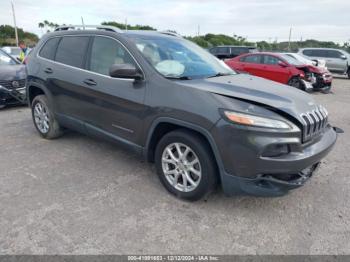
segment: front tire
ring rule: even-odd
[[[155,163],[158,175],[162,183],[169,192],[179,198],[191,201],[196,201],[206,196],[215,189],[217,182],[217,172],[215,160],[206,141],[197,134],[187,130],[181,129],[166,134],[158,143],[155,154]]]
[[[350,79],[350,68],[349,66],[347,73],[348,78]]]
[[[305,91],[305,89],[299,77],[293,77],[288,81],[288,85],[304,91]]]
[[[62,135],[63,131],[50,109],[47,99],[45,95],[39,95],[34,98],[31,106],[33,123],[40,135],[42,137],[46,139],[53,139],[58,137]]]

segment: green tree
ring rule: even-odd
[[[127,30],[150,30],[155,31],[158,30],[150,26],[146,25],[138,25],[140,24],[132,25],[129,24],[125,25],[126,24],[116,22],[114,21],[111,21],[107,22],[102,22],[102,25],[114,26],[123,30],[125,30],[127,25]]]

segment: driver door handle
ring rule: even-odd
[[[54,73],[53,72],[52,68],[48,68],[50,67],[47,68],[43,71],[48,74]]]
[[[83,81],[84,83],[90,86],[95,86],[97,83],[92,79],[87,79]]]

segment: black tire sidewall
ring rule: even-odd
[[[33,122],[36,129],[40,135],[40,136],[44,138],[51,139],[56,137],[59,136],[60,132],[60,128],[49,106],[47,98],[43,95],[38,95],[40,96],[37,96],[33,99],[31,107],[32,115]],[[49,119],[49,129],[47,133],[42,133],[37,126],[35,122],[34,113],[34,109],[35,105],[40,102],[43,106],[44,105],[47,111],[48,111]]]
[[[158,175],[162,183],[169,192],[174,195],[182,199],[193,201],[199,200],[209,194],[215,187],[217,183],[217,178],[215,162],[212,155],[211,151],[208,147],[207,143],[200,138],[190,132],[184,131],[173,131],[162,138],[159,142],[156,149],[155,156],[155,163]],[[176,189],[169,183],[164,174],[162,168],[162,164],[161,160],[164,149],[170,144],[174,143],[176,142],[181,143],[186,145],[190,147],[195,153],[199,159],[201,167],[202,175],[201,180],[197,188],[190,192],[182,192]]]
[[[295,76],[293,77],[288,81],[288,85],[303,91],[305,91],[305,88],[302,83],[299,77]],[[299,87],[298,87],[291,85],[292,81],[298,81],[299,83]]]

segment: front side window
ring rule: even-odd
[[[132,64],[136,66],[136,64],[134,60],[131,56],[120,43],[113,39],[105,37],[98,37],[97,35],[94,39],[91,51],[91,57],[89,65],[89,70],[97,73],[105,75],[109,75],[109,68],[114,64]]]
[[[218,59],[202,48],[195,44],[182,38],[172,37],[155,36],[151,35],[147,36],[143,35],[130,35],[131,41],[132,39],[147,62],[155,68],[162,75],[169,78],[185,78],[190,79],[197,78],[203,78],[224,74],[234,74],[235,72]]]
[[[57,45],[59,42],[61,38],[57,37],[53,38],[52,38],[47,41],[42,48],[39,53],[40,56],[47,59],[53,60],[56,52]]]
[[[342,54],[338,51],[334,50],[329,50],[328,53],[328,57],[331,58],[341,58]]]
[[[0,51],[0,65],[15,65],[16,63],[11,57],[6,54],[5,53],[5,52]]]
[[[55,61],[68,65],[80,68],[84,68],[84,60],[89,41],[89,37],[85,36],[66,36],[62,38],[63,39],[59,42],[55,58]]]
[[[281,60],[276,57],[268,55],[264,55],[263,63],[265,64],[272,65],[277,65],[279,62]]]

